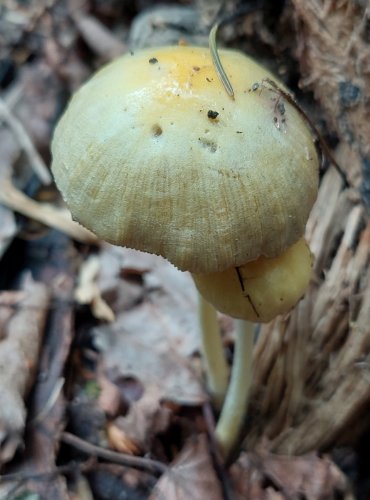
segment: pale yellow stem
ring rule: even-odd
[[[226,462],[228,461],[238,445],[242,433],[247,411],[250,390],[252,379],[252,361],[254,334],[255,325],[251,322],[242,320],[237,320],[236,325],[236,335],[233,365],[231,375],[230,383],[218,423],[216,429],[216,436],[222,455]]]
[[[216,408],[220,409],[222,405],[226,392],[228,383],[229,371],[227,363],[225,358],[222,341],[215,308],[199,294],[199,316],[201,329],[201,333],[203,356],[204,367],[206,375],[207,385],[209,393]]]

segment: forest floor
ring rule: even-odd
[[[80,0],[4,0],[0,5],[0,495],[0,499],[196,499],[370,499],[368,352],[370,332],[369,228],[366,205],[369,201],[369,178],[364,178],[368,156],[359,138],[358,156],[365,167],[356,169],[357,149],[348,147],[349,130],[356,141],[356,131],[351,122],[362,123],[359,92],[366,93],[361,83],[344,85],[341,101],[348,111],[345,134],[340,124],[335,130],[337,108],[322,105],[322,92],[306,74],[311,55],[297,34],[298,21],[305,22],[300,1],[242,2],[171,1],[165,7],[156,1]],[[321,196],[307,228],[317,259],[317,278],[296,317],[263,330],[256,349],[257,370],[249,438],[235,463],[227,469],[220,460],[214,437],[215,413],[207,396],[202,369],[196,290],[189,275],[178,271],[164,259],[100,242],[72,221],[50,176],[52,132],[70,97],[95,70],[120,54],[146,46],[182,43],[207,45],[209,29],[219,14],[232,15],[240,9],[240,14],[220,31],[220,43],[247,52],[262,62],[292,90],[338,158],[355,166],[347,172],[351,189],[345,195],[340,175],[328,164],[322,172]],[[291,338],[294,349],[300,346],[293,333],[308,325],[307,316],[329,318],[325,326],[315,318],[306,337],[314,352],[329,352],[325,358],[303,360],[305,346],[296,359],[306,368],[319,359],[320,381],[310,372],[297,387],[313,402],[291,405],[288,374],[295,375],[287,361],[280,372],[274,360],[292,359],[276,330]],[[336,19],[351,2],[309,1],[306,6],[316,5],[330,22]],[[222,314],[219,318],[226,355],[231,362],[233,355],[233,321]],[[349,361],[340,349],[351,346],[355,328],[363,343]],[[369,9],[364,2],[352,2],[364,20],[362,28],[369,38]],[[281,388],[281,399],[265,389],[272,379]],[[349,364],[361,369],[362,374],[347,372]],[[328,332],[336,331],[335,340],[328,342]],[[366,137],[367,119],[360,137]],[[358,24],[356,34],[364,39]],[[268,347],[266,337],[275,339]]]

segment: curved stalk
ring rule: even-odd
[[[236,338],[234,352],[234,358],[229,387],[227,393],[219,420],[216,427],[216,437],[219,444],[222,455],[226,462],[230,459],[239,443],[244,424],[248,406],[248,402],[252,378],[252,362],[254,334],[255,325],[251,322],[242,320],[237,320]]]
[[[220,409],[224,400],[228,384],[229,372],[228,366],[225,358],[217,317],[216,309],[199,294],[199,317],[201,329],[202,348],[203,352],[203,358],[206,375],[208,391],[216,408]]]

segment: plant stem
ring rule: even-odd
[[[252,322],[241,320],[237,320],[236,325],[236,335],[233,364],[229,386],[219,420],[216,427],[216,437],[219,444],[222,455],[226,462],[229,461],[239,443],[243,428],[247,411],[249,395],[252,379],[252,362],[254,335],[253,335],[255,326]]]
[[[228,384],[229,372],[224,353],[217,317],[216,309],[199,294],[199,315],[201,330],[202,347],[208,390],[215,406],[219,409],[222,407]]]

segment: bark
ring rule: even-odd
[[[316,449],[323,450],[333,446],[353,443],[366,424],[363,417],[370,407],[369,371],[370,367],[370,229],[368,209],[370,205],[370,102],[368,98],[370,85],[370,56],[366,38],[369,10],[355,1],[293,0],[290,8],[294,8],[292,18],[296,27],[296,52],[302,76],[301,86],[312,91],[322,107],[329,129],[337,134],[339,142],[336,152],[336,158],[348,175],[351,188],[345,189],[342,179],[334,169],[329,168],[323,177],[317,202],[311,214],[307,227],[307,237],[315,257],[313,280],[304,298],[290,315],[262,328],[259,341],[255,349],[255,384],[252,399],[252,424],[247,437],[248,448],[263,443],[276,453],[299,454]]]

